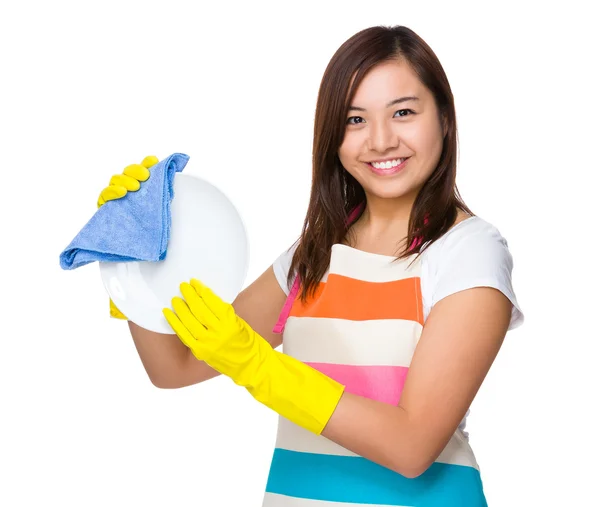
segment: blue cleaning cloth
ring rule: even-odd
[[[173,181],[176,172],[182,172],[190,156],[176,152],[150,168],[150,177],[142,183],[138,191],[128,193],[122,198],[108,201],[98,209],[88,222],[60,255],[60,267],[65,270],[75,269],[95,261],[111,261],[115,262],[136,261],[156,261],[165,260],[171,225],[171,201],[173,197]]]

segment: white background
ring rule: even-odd
[[[227,193],[239,208],[249,230],[250,256],[249,284],[299,235],[309,196],[313,114],[321,76],[334,51],[352,34],[371,25],[407,25],[425,39],[442,62],[455,95],[460,145],[458,188],[472,211],[500,228],[514,257],[513,285],[527,321],[511,333],[476,398],[467,424],[490,506],[598,505],[598,352],[598,194],[598,31],[588,2],[459,3],[403,2],[236,3],[164,2],[54,2],[3,2],[0,11],[0,139],[2,182],[2,316],[0,360],[0,506],[260,506],[274,444],[277,416],[224,377],[180,390],[160,390],[150,384],[124,322],[108,318],[108,301],[96,263],[71,271],[60,270],[58,256],[95,211],[97,195],[114,173],[152,153],[162,159],[175,151],[191,155],[186,172],[203,176]]]

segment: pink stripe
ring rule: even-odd
[[[393,405],[398,405],[406,378],[409,368],[400,366],[364,366],[344,365],[325,363],[312,363],[307,364],[345,386],[347,392],[357,395]]]

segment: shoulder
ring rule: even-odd
[[[524,317],[517,300],[512,281],[512,273],[514,264],[507,240],[495,225],[477,216],[472,216],[453,226],[448,232],[431,244],[423,254],[423,259],[430,298],[430,306],[453,293],[479,286],[492,287],[502,292],[513,303],[513,308],[510,329],[516,328],[523,323]]]
[[[501,233],[498,228],[491,223],[477,216],[471,216],[453,226],[453,227],[437,240],[431,244],[424,254],[428,256],[431,260],[441,260],[441,257],[453,253],[470,254],[474,257],[478,257],[479,252],[489,250],[500,252],[508,252],[508,243],[505,237]]]
[[[280,286],[286,295],[289,295],[293,281],[288,284],[288,275],[291,265],[293,256],[299,243],[298,239],[293,245],[282,252],[273,263],[273,270],[276,278]]]

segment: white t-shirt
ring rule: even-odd
[[[513,305],[509,330],[519,327],[524,321],[524,316],[518,303],[512,284],[513,259],[506,240],[495,226],[477,216],[473,216],[464,220],[453,227],[429,246],[421,256],[421,287],[425,321],[434,304],[451,294],[474,287],[483,286],[496,288],[504,294]],[[284,292],[289,296],[290,288],[287,283],[287,277],[297,242],[291,248],[285,251],[275,260],[273,267],[276,278]]]
[[[524,321],[524,315],[518,303],[512,284],[513,259],[506,240],[495,226],[479,217],[474,216],[464,220],[453,227],[429,246],[421,256],[421,286],[424,317],[426,321],[432,307],[440,300],[454,293],[474,287],[492,287],[502,292],[513,304],[509,330],[519,327]],[[273,267],[276,278],[284,291],[288,296],[291,288],[286,281],[293,254],[298,243],[295,243],[291,248],[285,251],[275,260]],[[464,436],[469,437],[465,431],[466,415],[459,427],[463,430]]]

